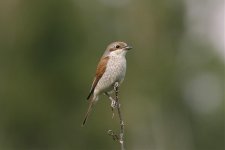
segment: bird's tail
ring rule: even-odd
[[[86,111],[85,117],[83,121],[82,126],[84,126],[92,110],[94,105],[98,98],[99,97],[95,97],[94,95],[93,99],[90,99],[90,100],[87,112]]]

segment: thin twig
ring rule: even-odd
[[[116,105],[119,117],[120,123],[120,137],[119,142],[121,145],[121,150],[125,150],[124,143],[124,121],[123,121],[121,112],[120,107],[118,94],[119,90],[118,92],[119,86],[118,82],[116,82],[114,86],[115,94]]]
[[[114,100],[106,91],[105,93],[106,97],[107,95],[108,97],[111,101],[111,106],[112,110],[115,108],[117,108],[117,110],[120,122],[120,133],[119,135],[115,134],[112,130],[108,130],[108,135],[112,136],[112,137],[114,141],[118,141],[119,142],[121,146],[121,150],[125,150],[124,141],[124,122],[122,118],[122,114],[120,109],[119,96],[118,98],[119,88],[119,83],[117,82],[114,84],[115,98]],[[114,113],[113,111],[113,115],[114,117]]]

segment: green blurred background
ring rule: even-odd
[[[119,128],[118,117],[111,119],[110,103],[104,95],[100,99],[88,121],[87,126],[81,127],[82,120],[88,104],[86,97],[90,89],[95,70],[100,57],[109,43],[119,40],[124,41],[133,46],[133,50],[127,54],[127,61],[128,65],[126,78],[120,90],[121,107],[126,125],[125,130],[125,140],[127,150],[220,150],[224,149],[224,76],[225,59],[224,13],[224,0],[96,0],[8,0],[0,0],[0,7],[0,150],[115,150],[120,149],[119,144],[114,142],[106,133],[109,128],[117,132]]]

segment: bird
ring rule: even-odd
[[[114,84],[117,83],[120,85],[123,81],[126,73],[126,54],[128,51],[132,49],[133,48],[126,43],[121,41],[116,41],[108,45],[105,51],[100,59],[99,63],[98,63],[95,75],[87,100],[89,100],[89,105],[83,121],[82,126],[84,126],[87,120],[94,105],[98,100],[99,95],[104,94],[105,93],[108,97],[110,92],[111,94],[114,88]]]

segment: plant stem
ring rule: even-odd
[[[120,129],[119,142],[121,146],[121,150],[125,150],[124,141],[124,122],[122,118],[122,114],[120,108],[118,93],[119,91],[118,92],[119,88],[119,84],[117,83],[116,82],[114,86],[115,94],[116,106],[120,122]]]

